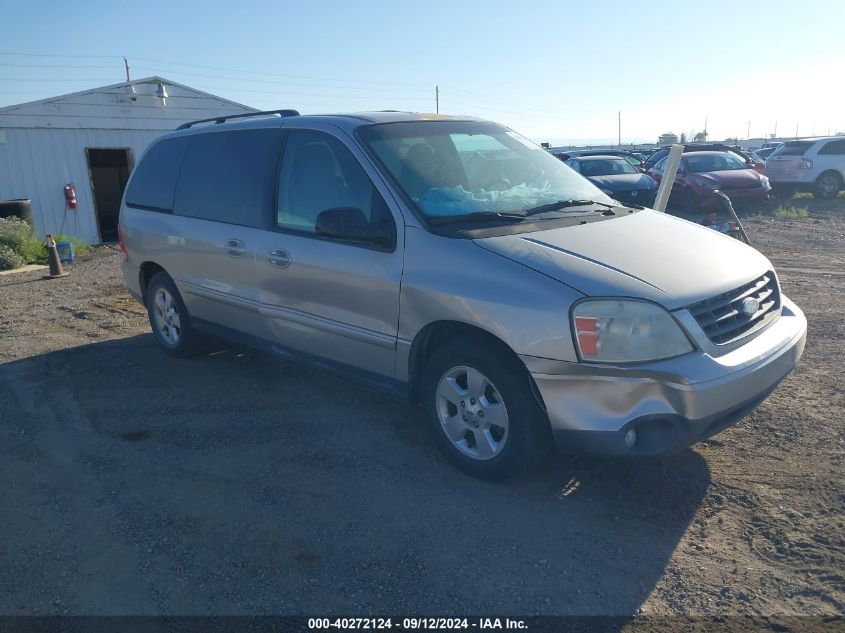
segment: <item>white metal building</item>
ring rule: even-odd
[[[255,109],[158,77],[137,80],[32,102],[0,108],[0,200],[27,198],[32,200],[33,223],[37,234],[60,233],[79,237],[91,244],[116,240],[116,222],[122,193],[134,163],[153,139],[187,121],[254,111]],[[76,208],[72,209],[68,199],[67,185],[72,185],[76,195]]]

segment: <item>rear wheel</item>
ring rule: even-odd
[[[488,340],[468,338],[448,342],[434,354],[425,367],[422,378],[422,400],[429,426],[437,444],[451,462],[468,474],[487,480],[501,480],[533,466],[545,455],[551,445],[547,416],[532,392],[529,374],[516,359],[500,350],[492,351]]]
[[[822,199],[828,199],[835,198],[842,188],[842,180],[838,173],[830,171],[820,175],[816,182],[814,192],[814,197]]]
[[[193,329],[190,317],[181,296],[172,279],[165,272],[158,272],[150,279],[146,291],[146,304],[149,319],[155,338],[164,351],[173,356],[188,356],[198,353],[201,349],[201,342],[197,332]]]

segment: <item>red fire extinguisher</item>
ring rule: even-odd
[[[73,209],[77,209],[77,198],[74,184],[67,184],[64,188],[64,193],[66,201],[68,208]]]

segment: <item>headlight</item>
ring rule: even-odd
[[[719,190],[721,187],[720,183],[708,181],[704,181],[701,183],[703,187],[709,190]]]
[[[768,177],[764,176],[760,176],[761,188],[768,188],[770,187],[770,183]]]
[[[650,302],[626,299],[597,299],[581,301],[573,310],[575,339],[581,359],[591,362],[621,363],[651,361],[673,357],[692,351],[693,347],[673,317],[663,308]]]

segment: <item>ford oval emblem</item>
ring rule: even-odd
[[[744,314],[748,316],[752,316],[756,314],[760,308],[760,305],[758,299],[751,297],[747,297],[742,301],[741,306],[741,310]]]

